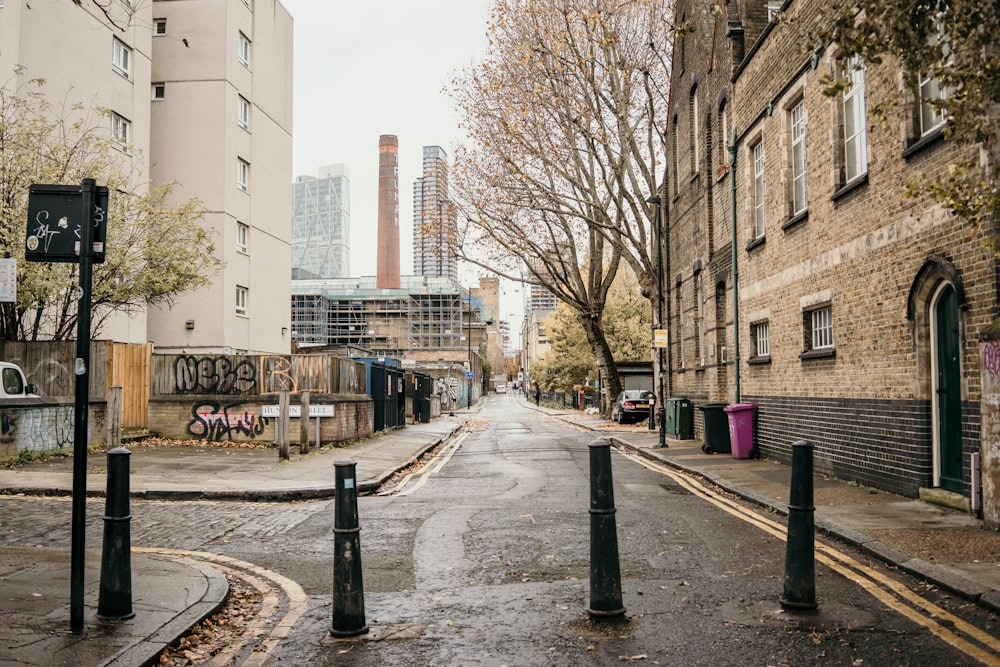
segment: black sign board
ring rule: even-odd
[[[108,188],[103,186],[96,188],[93,210],[86,217],[83,210],[83,199],[81,186],[32,184],[29,189],[27,232],[25,248],[25,260],[40,262],[79,262],[81,224],[92,224],[92,260],[99,263],[104,261],[107,223],[108,199]]]

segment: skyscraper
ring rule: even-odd
[[[398,210],[398,141],[396,135],[381,135],[379,141],[379,171],[377,265],[376,284],[378,288],[400,288],[400,260]]]
[[[457,229],[454,207],[449,199],[447,155],[439,146],[424,146],[423,151],[423,176],[414,181],[414,238],[413,251],[415,275],[449,278],[457,281],[457,260],[454,246]]]
[[[337,164],[320,168],[318,178],[310,176],[298,176],[293,186],[292,279],[329,279],[350,277],[350,184],[346,164]]]

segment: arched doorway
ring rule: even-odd
[[[958,296],[953,285],[945,281],[936,290],[930,304],[931,357],[933,390],[932,397],[932,418],[934,445],[934,462],[936,485],[944,489],[964,493],[961,426],[961,371]]]

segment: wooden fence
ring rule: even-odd
[[[117,385],[123,387],[123,403],[122,426],[129,428],[141,428],[147,426],[147,408],[150,386],[150,357],[153,345],[117,343],[105,340],[91,342],[89,372],[89,392],[92,401],[106,401],[110,386]],[[50,341],[28,342],[3,342],[3,360],[18,364],[26,374],[28,382],[37,384],[41,396],[60,399],[72,399],[75,395],[75,369],[76,341],[54,342]]]
[[[286,389],[293,393],[307,391],[338,394],[362,394],[366,393],[365,364],[331,355],[207,355],[153,355],[151,367],[151,393],[155,396],[193,394],[216,395],[250,395],[274,393]]]

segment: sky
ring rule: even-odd
[[[462,69],[471,67],[483,57],[490,0],[388,0],[360,2],[331,2],[327,0],[280,0],[294,19],[293,88],[293,175],[317,175],[320,166],[346,163],[351,185],[351,277],[376,275],[378,144],[380,134],[396,134],[399,143],[400,263],[403,275],[412,274],[413,183],[421,174],[423,145],[441,145],[451,160],[463,139],[452,99],[442,91]],[[462,281],[467,286],[480,272],[463,272]]]

